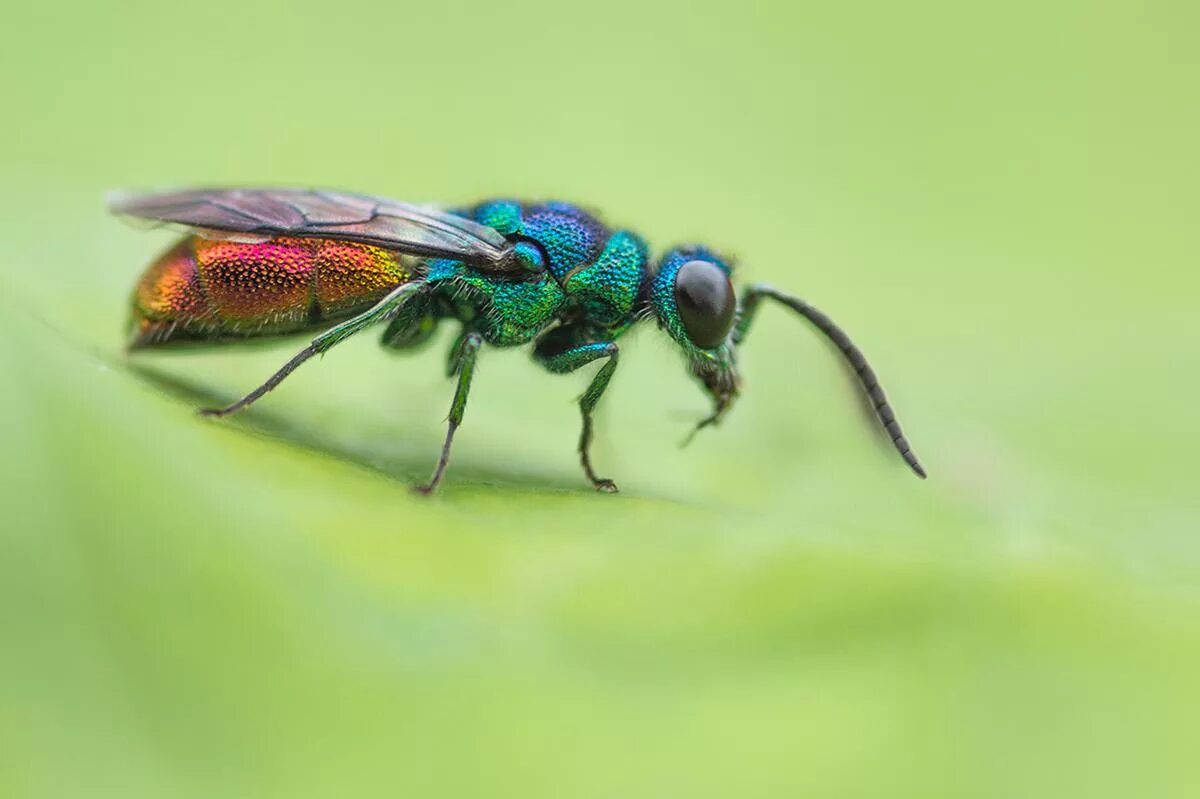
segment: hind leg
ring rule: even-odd
[[[258,387],[237,401],[223,408],[200,410],[201,415],[220,417],[237,412],[252,404],[277,386],[299,366],[313,356],[324,353],[344,340],[370,326],[382,321],[411,298],[424,293],[425,283],[413,282],[399,286],[365,312],[337,325],[314,338],[308,347],[303,349]]]

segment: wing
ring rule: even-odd
[[[110,195],[107,206],[115,213],[160,223],[191,228],[202,235],[208,231],[274,236],[306,237],[345,240],[382,247],[418,256],[454,258],[492,271],[518,271],[511,244],[493,228],[435,209],[370,196],[318,190],[270,189],[202,189],[139,195]]]

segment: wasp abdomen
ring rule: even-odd
[[[398,253],[383,248],[350,242],[311,238],[279,238],[250,243],[190,236],[179,242],[150,266],[139,281],[133,296],[133,349],[178,341],[202,342],[226,338],[284,334],[335,321],[362,312],[412,275]]]

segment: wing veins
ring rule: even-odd
[[[183,226],[198,231],[226,231],[347,240],[426,257],[448,257],[500,272],[513,270],[512,244],[493,228],[435,209],[383,198],[324,190],[275,188],[251,189],[200,189],[145,195],[114,195],[109,206],[119,214],[151,220],[160,224]]]

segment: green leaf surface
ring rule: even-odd
[[[1197,184],[1194,11],[1167,3],[839,6],[602,3],[403,7],[389,3],[253,5],[216,0],[201,7],[21,6],[0,55],[8,124],[0,127],[0,443],[0,796],[1061,797],[1197,796],[1200,687],[1200,425],[1196,418]],[[766,280],[809,299],[844,325],[871,357],[931,478],[915,480],[865,420],[845,369],[804,323],[767,307],[741,357],[746,394],[721,427],[677,446],[707,407],[668,339],[650,326],[632,335],[597,421],[596,468],[622,486],[616,497],[590,491],[574,454],[583,377],[545,374],[520,350],[484,350],[444,491],[430,500],[406,490],[433,467],[453,387],[441,377],[446,330],[428,352],[397,356],[361,335],[311,363],[242,417],[199,419],[194,407],[240,396],[290,356],[295,344],[126,357],[121,338],[129,287],[170,235],[133,230],[104,215],[100,195],[114,186],[318,184],[424,201],[515,195],[578,200],[663,246],[695,238],[738,255],[740,280]]]

